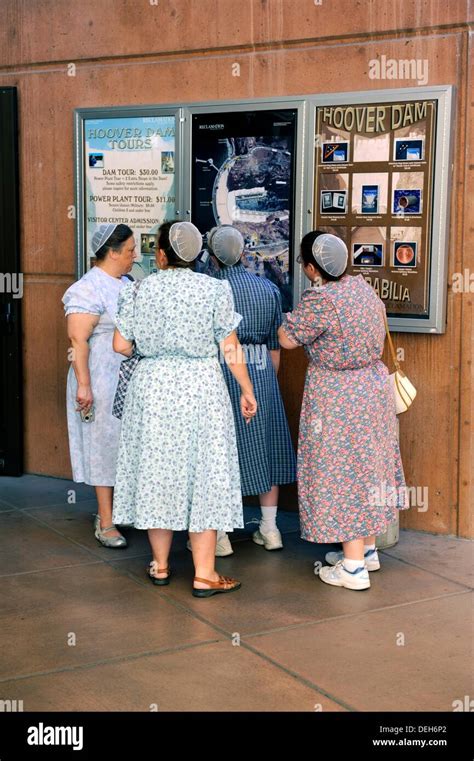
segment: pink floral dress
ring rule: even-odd
[[[384,305],[362,276],[345,275],[338,281],[305,290],[296,309],[284,316],[283,327],[289,337],[305,347],[309,360],[301,412],[298,453],[298,490],[302,539],[319,543],[341,542],[384,532],[388,524],[396,518],[395,510],[408,507],[403,471],[397,437],[395,405],[387,369],[381,360],[385,335],[383,316]]]

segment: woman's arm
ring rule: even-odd
[[[282,325],[278,330],[278,337],[280,344],[283,348],[291,350],[296,348],[301,345],[297,343],[290,339],[284,330]]]
[[[113,347],[114,351],[128,357],[133,353],[133,342],[126,339],[122,336],[118,329],[115,329],[113,339]]]
[[[241,391],[241,411],[248,424],[253,416],[254,417],[257,411],[257,403],[254,395],[253,386],[249,376],[242,347],[237,337],[235,330],[220,343],[220,347],[226,363],[234,377],[239,384]]]
[[[93,399],[88,361],[89,359],[89,347],[88,340],[100,319],[99,315],[87,313],[73,313],[67,316],[67,329],[72,348],[72,365],[77,381],[78,386],[76,398],[79,410],[80,409],[87,413],[93,404]]]

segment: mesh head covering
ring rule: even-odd
[[[105,244],[117,227],[119,225],[113,224],[101,224],[97,229],[93,235],[91,243],[91,249],[94,256],[101,247]]]
[[[202,236],[196,226],[189,221],[176,222],[172,224],[169,230],[169,238],[172,248],[179,258],[186,262],[190,262],[196,259],[202,248]]]
[[[339,277],[344,271],[347,265],[348,255],[348,250],[346,245],[342,239],[334,235],[325,233],[318,236],[313,243],[312,248],[313,255],[316,261],[325,272],[334,277]]]
[[[240,258],[244,248],[244,240],[240,231],[230,225],[223,225],[218,227],[214,227],[208,235],[208,245],[213,254],[226,266],[233,266]]]

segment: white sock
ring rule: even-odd
[[[223,539],[227,536],[226,532],[217,530],[217,537],[216,541],[218,542]]]
[[[365,544],[364,547],[364,553],[366,553],[368,551],[377,549],[376,548],[376,544],[374,543],[372,544]]]
[[[364,566],[364,560],[356,560],[348,559],[344,557],[343,565],[346,570],[352,572],[353,572],[357,569]]]
[[[277,529],[276,522],[277,506],[261,506],[261,514],[260,529],[264,534],[268,534],[268,533]]]

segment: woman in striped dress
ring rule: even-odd
[[[243,348],[258,407],[257,414],[248,425],[240,415],[239,388],[226,364],[221,363],[234,409],[242,491],[243,496],[259,495],[261,516],[258,530],[253,533],[253,541],[269,550],[281,549],[284,545],[276,521],[280,485],[294,482],[296,478],[296,459],[277,378],[280,356],[278,329],[282,321],[281,298],[278,287],[268,280],[250,273],[241,261],[244,245],[242,234],[230,225],[223,225],[213,229],[208,236],[208,247],[219,262],[220,268],[217,276],[228,281],[232,291],[236,311],[244,317],[236,331]],[[218,538],[217,552],[222,556],[233,553],[227,535],[221,533]]]

